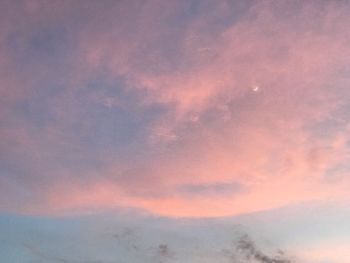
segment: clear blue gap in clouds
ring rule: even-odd
[[[239,257],[239,250],[235,250],[236,241],[245,236],[249,236],[257,252],[267,256],[275,255],[277,250],[282,250],[293,261],[293,250],[306,247],[315,242],[321,242],[329,239],[339,242],[349,242],[349,227],[350,211],[346,206],[320,206],[309,204],[273,211],[269,211],[255,214],[213,219],[172,219],[150,216],[134,211],[104,213],[92,215],[53,218],[22,216],[6,214],[0,214],[0,250],[2,259],[8,262],[30,262],[34,261],[55,262],[60,260],[66,262],[106,262],[127,261],[132,263],[153,262],[157,259],[171,262],[175,261],[186,262],[226,262],[235,255]],[[159,248],[166,246],[167,253],[160,253]],[[346,262],[340,258],[338,262]]]

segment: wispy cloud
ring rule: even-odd
[[[0,62],[1,73],[1,185],[1,210],[36,213],[60,213],[77,209],[91,210],[100,208],[133,207],[169,216],[218,216],[270,209],[290,204],[315,200],[348,200],[347,182],[348,164],[348,82],[347,71],[350,51],[348,45],[349,5],[344,2],[296,2],[251,1],[244,3],[221,1],[214,4],[210,1],[178,1],[173,3],[156,1],[137,2],[121,1],[58,2],[48,3],[39,1],[15,2],[3,1],[2,6]]]

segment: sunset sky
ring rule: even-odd
[[[169,263],[350,263],[350,1],[298,0],[0,0],[0,263]]]

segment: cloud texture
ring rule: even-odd
[[[349,77],[350,51],[349,44],[350,8],[347,2],[302,1],[207,1],[16,1],[1,1],[0,62],[0,139],[0,210],[5,211],[42,214],[57,214],[124,207],[132,207],[167,216],[222,216],[271,209],[304,202],[349,201],[348,185],[349,181]]]

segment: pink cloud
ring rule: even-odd
[[[305,5],[295,14],[290,14],[282,18],[278,13],[280,8],[284,13],[287,6],[274,7],[273,3],[262,3],[252,8],[246,17],[210,40],[210,36],[196,31],[196,25],[205,24],[205,18],[200,17],[190,25],[179,45],[179,52],[184,61],[180,63],[181,67],[177,70],[151,73],[147,68],[138,68],[128,62],[139,58],[130,53],[137,52],[138,46],[129,46],[127,41],[121,44],[127,51],[118,47],[112,39],[104,50],[112,54],[110,66],[111,72],[128,76],[133,88],[144,89],[148,92],[147,102],[163,103],[173,110],[169,117],[175,121],[160,120],[152,136],[160,136],[170,143],[181,145],[172,152],[156,160],[150,165],[158,167],[152,176],[163,183],[155,185],[153,191],[158,192],[163,184],[169,189],[169,198],[139,200],[141,206],[159,213],[177,215],[195,215],[240,213],[255,210],[272,208],[293,202],[327,199],[337,195],[337,186],[327,186],[322,179],[327,170],[348,159],[346,139],[338,139],[347,135],[341,133],[325,139],[313,138],[312,131],[305,129],[307,125],[333,117],[331,112],[342,103],[342,99],[326,86],[337,81],[337,69],[346,66],[349,51],[345,27],[350,22],[339,6],[331,4],[323,6],[326,11],[317,18],[314,5]],[[172,192],[174,186],[191,183],[227,183],[237,181],[248,187],[248,191],[237,196],[227,196],[223,198],[197,197],[189,200]],[[225,117],[212,127],[213,123],[205,123],[205,114],[209,111],[226,109]],[[259,94],[252,91],[253,85],[259,85]],[[204,46],[200,39],[207,40]],[[123,64],[114,63],[114,58]],[[145,41],[141,36],[138,43]]]
[[[78,47],[72,60],[74,73],[68,89],[61,99],[53,102],[58,121],[24,142],[24,148],[31,152],[39,147],[38,160],[51,152],[53,146],[74,143],[76,138],[67,137],[59,131],[76,122],[80,108],[69,104],[66,99],[74,98],[83,87],[91,72],[106,69],[107,78],[125,78],[129,92],[145,92],[140,104],[149,105],[161,105],[168,111],[148,125],[144,139],[149,155],[129,164],[109,155],[97,171],[64,168],[52,172],[52,178],[37,188],[46,201],[28,205],[27,211],[62,211],[78,208],[130,206],[147,210],[157,214],[176,216],[218,216],[243,213],[275,208],[294,203],[348,198],[344,184],[347,175],[341,176],[331,184],[327,182],[326,173],[348,162],[348,132],[340,129],[322,136],[315,135],[314,125],[336,118],[335,112],[350,97],[346,87],[348,80],[340,81],[339,72],[349,66],[348,28],[350,21],[341,4],[302,4],[299,10],[289,11],[290,4],[266,1],[255,4],[246,15],[223,29],[212,32],[210,23],[213,18],[201,15],[189,20],[182,29],[170,30],[172,23],[180,23],[176,15],[186,6],[185,2],[167,3],[151,0],[135,10],[136,5],[123,3],[97,14],[93,8],[88,12],[94,17],[78,34]],[[178,189],[188,185],[241,184],[243,191],[218,191],[185,194]],[[96,92],[91,100],[113,108],[121,104]],[[227,6],[223,4],[213,8],[214,17],[227,16]],[[174,56],[171,51],[161,49],[166,43],[176,50]],[[39,10],[34,5],[29,10]],[[78,147],[77,153],[84,151]],[[77,175],[72,180],[70,174]]]

